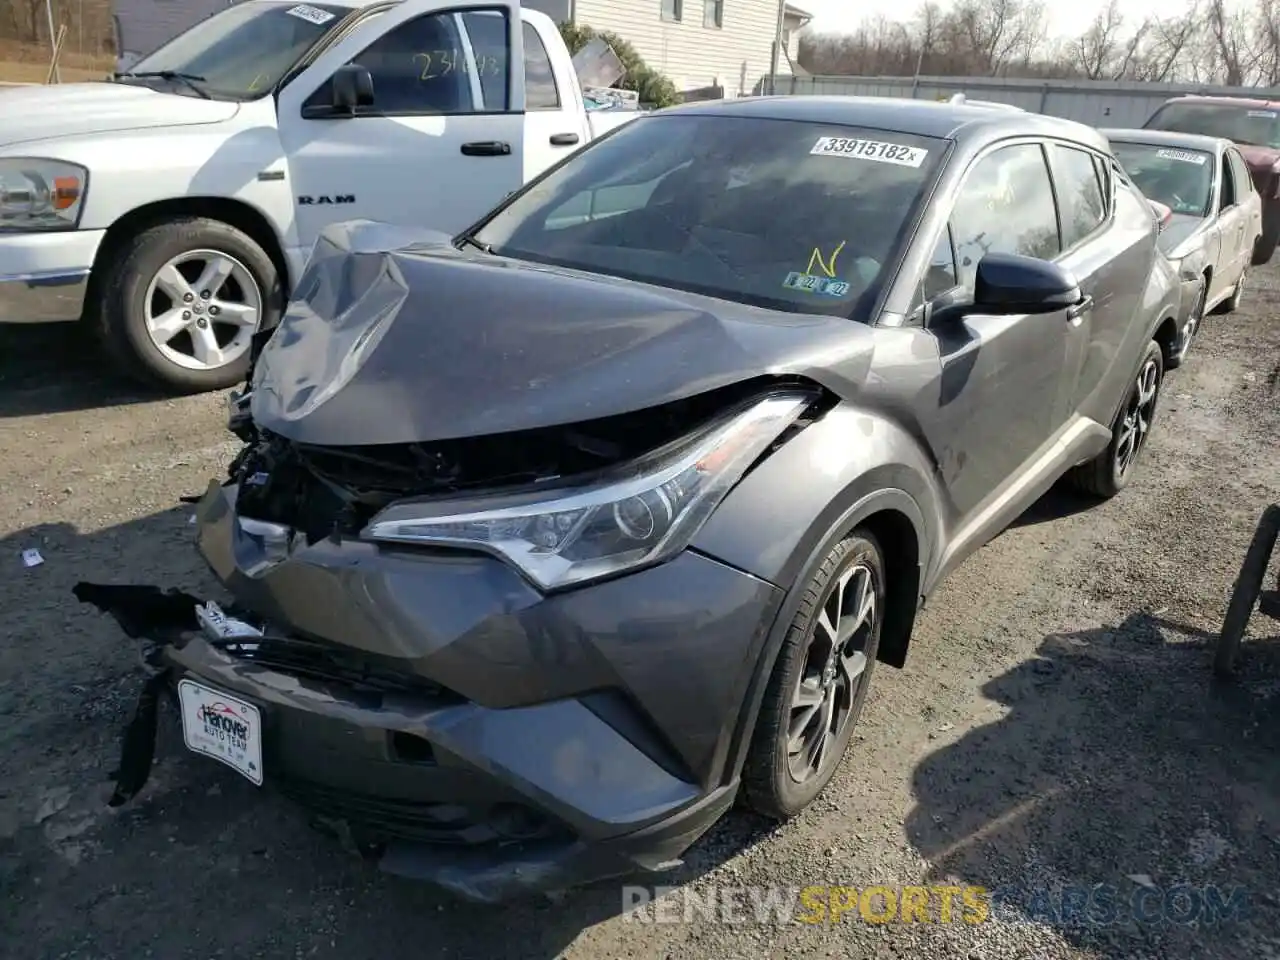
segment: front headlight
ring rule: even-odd
[[[682,549],[742,475],[812,401],[812,396],[788,392],[772,394],[686,438],[619,468],[593,485],[473,499],[469,502],[426,500],[395,503],[373,518],[363,534],[373,540],[471,548],[491,553],[512,564],[543,590],[561,588],[663,560]]]
[[[50,159],[0,158],[0,232],[17,232],[73,229],[78,225],[87,184],[87,170],[75,164]]]

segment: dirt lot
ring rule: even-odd
[[[1220,688],[1209,683],[1209,644],[1257,514],[1280,495],[1280,269],[1255,277],[1242,314],[1211,319],[1186,368],[1169,377],[1155,437],[1133,488],[1097,509],[1055,494],[956,573],[923,613],[907,670],[881,670],[860,734],[836,782],[809,812],[779,830],[736,814],[699,845],[671,881],[705,896],[716,887],[948,883],[1012,889],[1024,913],[981,924],[867,924],[854,911],[839,922],[641,923],[622,919],[619,884],[500,910],[454,905],[428,889],[382,877],[309,828],[291,806],[255,790],[222,767],[169,748],[144,795],[117,812],[104,807],[119,736],[136,692],[135,652],[112,621],[74,603],[69,590],[79,578],[211,588],[192,547],[181,495],[199,492],[232,452],[219,397],[149,401],[104,377],[95,358],[65,331],[0,330],[0,607],[6,619],[0,652],[0,955],[29,958],[393,957],[688,957],[1231,958],[1280,956],[1280,629],[1256,617],[1240,683]],[[1046,912],[1062,895],[1101,884],[1123,903],[1145,886],[1149,922],[1083,923]],[[1216,926],[1178,923],[1205,901],[1207,884],[1248,895],[1240,913]],[[1164,894],[1190,883],[1190,900],[1174,898],[1159,921]],[[46,563],[25,570],[19,552],[39,548]]]
[[[18,43],[0,40],[0,84],[13,83],[44,83],[48,74],[49,48],[45,46]],[[64,50],[59,62],[60,79],[64,82],[102,79],[114,69],[115,59],[112,55],[99,56],[81,53],[73,50]]]

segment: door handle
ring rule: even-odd
[[[512,154],[510,143],[497,141],[468,142],[461,145],[461,153],[466,156],[504,156]]]
[[[554,146],[570,146],[578,144],[580,139],[577,133],[561,133],[550,135],[550,144]]]
[[[1094,303],[1094,299],[1091,295],[1086,295],[1078,302],[1067,308],[1066,315],[1068,320],[1074,322],[1093,309]]]

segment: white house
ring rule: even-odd
[[[559,22],[570,21],[602,31],[612,31],[631,43],[647,64],[668,76],[680,91],[692,91],[718,85],[730,97],[761,92],[761,80],[767,82],[778,24],[779,0],[525,0],[525,5],[543,11]],[[778,76],[788,77],[797,71],[798,30],[810,21],[812,15],[791,3],[783,3],[783,44],[777,67]]]

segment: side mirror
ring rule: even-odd
[[[369,70],[357,64],[346,64],[337,69],[332,78],[332,105],[335,111],[343,113],[353,113],[359,108],[372,106],[374,102],[374,91],[372,75]]]
[[[1082,300],[1078,282],[1072,274],[1057,264],[1041,259],[1017,255],[992,253],[984,256],[978,263],[975,280],[973,310],[998,315],[1051,313],[1071,306]]]

